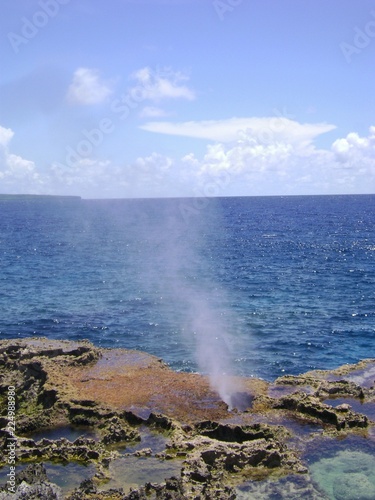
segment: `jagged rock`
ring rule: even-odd
[[[288,433],[284,427],[280,426],[270,426],[266,424],[257,424],[242,426],[230,424],[222,424],[210,421],[199,422],[195,427],[196,431],[200,434],[221,441],[243,443],[243,442],[262,438],[268,440],[283,436],[285,437]]]
[[[242,445],[232,443],[212,442],[210,446],[205,447],[205,449],[198,451],[198,457],[209,467],[219,467],[232,472],[243,468],[248,465],[255,467],[259,465],[263,465],[270,468],[280,466],[283,456],[281,450],[275,443],[269,442],[264,439],[257,439]]]
[[[48,480],[45,468],[43,464],[39,463],[40,464],[32,464],[28,465],[25,469],[16,474],[16,484],[19,485],[24,481],[30,485],[38,483],[44,481],[48,481]]]
[[[152,449],[150,448],[143,448],[145,449],[137,450],[134,454],[134,456],[141,457],[147,457],[152,455]]]
[[[247,387],[237,393],[240,404],[245,397],[246,413],[239,410],[229,413],[224,403],[218,405],[215,396],[196,373],[193,381],[187,373],[179,377],[147,354],[123,350],[112,352],[96,348],[87,342],[66,342],[43,339],[24,339],[12,341],[0,341],[0,427],[0,462],[6,463],[6,443],[10,436],[5,429],[8,423],[5,404],[7,390],[10,385],[15,387],[17,408],[17,432],[21,434],[29,431],[57,425],[83,424],[95,429],[100,441],[81,437],[72,442],[62,438],[55,440],[42,439],[37,443],[31,438],[17,437],[16,452],[18,461],[29,460],[81,461],[95,463],[96,471],[91,479],[83,482],[68,498],[72,500],[134,500],[150,498],[163,500],[202,499],[232,500],[236,497],[235,490],[228,484],[235,484],[241,477],[266,476],[268,471],[304,473],[306,469],[295,452],[288,449],[288,438],[292,434],[284,426],[253,422],[280,422],[280,417],[311,419],[337,434],[343,429],[366,427],[368,423],[366,416],[355,413],[347,403],[334,408],[321,400],[338,397],[371,398],[371,390],[345,380],[328,380],[327,373],[310,373],[294,377],[284,377],[276,381],[276,385],[290,386],[274,393],[290,393],[278,399],[267,394],[267,384],[258,392]],[[180,477],[172,478],[161,484],[149,483],[125,495],[122,489],[101,490],[101,485],[110,477],[112,460],[119,454],[106,445],[140,439],[140,434],[136,425],[165,430],[169,440],[166,451],[155,454],[149,447],[130,454],[132,458],[153,456],[165,460],[181,457],[185,459]],[[61,492],[49,482],[42,470],[35,469],[24,478],[20,472],[19,493],[24,498],[61,498]],[[216,404],[204,406],[198,411],[199,401],[209,400]],[[336,378],[346,375],[346,371],[333,374]],[[120,387],[128,392],[124,400]],[[142,383],[148,387],[144,393]],[[361,479],[353,476],[352,482]],[[227,423],[228,418],[237,423]]]
[[[147,500],[147,496],[143,488],[139,490],[135,490],[131,491],[128,495],[124,496],[122,500]]]
[[[165,430],[169,430],[174,427],[174,423],[172,419],[169,418],[164,415],[159,414],[151,413],[146,421],[146,423]]]
[[[146,420],[138,416],[132,412],[130,411],[125,411],[119,414],[120,418],[122,418],[126,421],[131,425],[139,425],[143,423],[147,423],[147,418]]]
[[[39,429],[52,427],[55,420],[56,415],[53,410],[49,411],[49,409],[45,410],[41,408],[40,409],[36,408],[32,414],[22,414],[22,413],[17,416],[17,428],[21,433],[27,434]]]
[[[16,474],[16,488],[14,493],[10,493],[9,490],[0,491],[0,500],[12,499],[19,500],[34,500],[38,499],[43,500],[63,500],[62,490],[56,485],[49,482],[43,464],[31,464],[22,471]]]
[[[19,438],[17,444],[17,458],[26,460],[33,458],[37,458],[45,460],[50,460],[67,461],[73,460],[88,461],[97,460],[106,453],[100,444],[92,439],[82,437],[75,440],[73,443],[64,438],[53,440],[43,439],[35,443],[35,441],[30,439],[25,439]]]
[[[15,493],[10,496],[8,492],[0,492],[0,500],[9,500],[10,498],[16,500],[63,500],[64,498],[61,488],[56,485],[52,483],[46,482],[30,485],[23,481],[18,487]]]
[[[315,396],[320,397],[325,399],[330,396],[351,397],[363,399],[368,394],[368,390],[351,381],[343,379],[341,380],[327,380],[322,377],[322,373],[315,377],[309,374],[303,374],[298,376],[286,375],[275,380],[275,385],[292,386],[299,387],[303,386],[313,388]]]
[[[85,480],[80,484],[79,489],[83,494],[92,494],[97,492],[97,488],[95,484],[92,479],[89,479]]]
[[[124,491],[121,489],[111,489],[104,491],[99,491],[95,485],[91,485],[91,480],[87,480],[89,481],[85,481],[69,495],[66,498],[66,500],[81,500],[85,499],[96,500],[124,500],[129,497],[124,495]],[[143,500],[147,498],[144,496],[133,496],[132,498],[136,500]]]
[[[116,412],[112,410],[101,408],[97,405],[93,406],[91,405],[73,404],[68,405],[68,413],[70,422],[77,425],[94,426],[116,416]]]
[[[104,444],[108,444],[120,442],[140,440],[140,435],[138,431],[132,428],[125,423],[118,417],[114,416],[109,420],[98,426],[102,433],[102,440]]]
[[[329,405],[322,403],[318,398],[306,394],[302,392],[298,392],[281,398],[274,403],[274,408],[296,411],[314,418],[318,419],[327,424],[335,425],[338,430],[346,428],[361,427],[367,427],[368,423],[368,420],[366,416],[350,411],[343,412]]]
[[[190,481],[207,484],[211,480],[212,476],[206,463],[203,461],[199,455],[198,456],[190,457],[188,461],[185,462],[185,466],[182,470],[181,475],[185,483]]]
[[[329,396],[351,397],[363,399],[365,396],[365,389],[351,381],[346,380],[330,381],[325,380],[320,383],[318,388],[315,394],[317,397],[321,397],[325,398]]]
[[[337,406],[336,405],[336,410],[342,412],[347,412],[351,410],[351,406],[348,404],[345,403],[341,404]]]
[[[234,490],[230,488],[223,488],[226,477],[246,470],[248,472],[256,468],[269,469],[280,467],[292,470],[306,471],[296,457],[287,450],[281,443],[267,435],[267,437],[255,438],[253,433],[252,439],[240,442],[220,441],[214,438],[202,436],[197,436],[189,441],[191,451],[187,456],[181,474],[184,490],[187,494],[186,498],[218,498],[228,499],[235,498]],[[208,428],[208,422],[204,426]]]
[[[300,375],[284,375],[277,378],[274,382],[275,385],[279,385],[302,386],[307,386],[316,387],[320,385],[322,379],[318,379],[315,377],[309,376],[305,374]]]
[[[166,480],[166,484],[158,491],[156,491],[156,496],[157,500],[185,500],[183,485],[181,479],[173,477]]]

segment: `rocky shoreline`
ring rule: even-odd
[[[365,360],[354,366],[347,365],[336,370],[310,372],[303,375],[281,377],[272,384],[256,379],[235,379],[239,389],[235,399],[238,408],[230,411],[211,389],[205,377],[196,374],[176,373],[155,357],[136,351],[99,349],[88,342],[57,341],[40,338],[0,341],[0,465],[5,470],[10,468],[10,450],[14,449],[16,473],[12,493],[6,483],[0,490],[0,499],[13,498],[30,499],[34,498],[79,500],[84,499],[230,499],[241,498],[236,486],[250,480],[295,475],[301,478],[302,489],[287,498],[308,498],[324,498],[307,477],[307,468],[301,451],[304,442],[319,436],[342,437],[352,433],[365,436],[372,432],[374,423],[372,415],[359,412],[346,402],[334,405],[335,401],[345,399],[370,406],[375,403],[375,359]],[[149,458],[161,464],[177,464],[179,473],[159,482],[146,479],[130,491],[110,486],[118,459],[131,459],[141,467]],[[95,474],[81,482],[73,491],[65,492],[50,480],[43,464],[49,462],[91,464]],[[34,432],[71,426],[90,430],[96,437],[80,436],[73,440],[62,437],[54,439],[33,437]],[[142,429],[157,433],[165,439],[165,445],[160,452],[143,445]],[[9,410],[9,388],[14,391],[15,407],[14,415],[15,433],[12,424],[12,414]],[[312,427],[314,432],[299,438],[298,427],[303,425]]]

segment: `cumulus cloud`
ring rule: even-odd
[[[357,134],[351,133],[345,138],[336,140],[333,144],[331,150],[318,149],[306,143],[306,136],[301,142],[297,141],[280,140],[276,142],[265,142],[254,137],[252,133],[245,134],[237,141],[228,145],[221,143],[209,145],[206,153],[197,167],[196,159],[190,157],[189,162],[198,168],[201,184],[214,181],[225,173],[230,177],[230,182],[226,188],[231,190],[231,194],[296,194],[367,193],[372,192],[375,184],[375,127],[371,127],[368,137],[361,137]]]
[[[338,161],[345,163],[358,161],[360,162],[366,160],[375,160],[375,125],[369,128],[369,137],[360,137],[357,133],[353,132],[350,133],[344,138],[337,139],[332,145],[332,149]]]
[[[189,78],[184,72],[176,72],[170,69],[165,69],[161,71],[153,71],[150,67],[145,67],[138,70],[131,75],[131,79],[136,82],[136,86],[130,90],[130,94],[141,92],[142,94],[142,98],[155,102],[159,102],[166,99],[183,99],[192,101],[196,98],[194,91],[184,84]]]
[[[301,147],[311,139],[311,135],[301,135],[299,140],[292,136],[292,140],[278,138],[277,142],[256,137],[251,130],[244,131],[236,141],[209,143],[201,156],[190,152],[179,158],[173,158],[156,152],[136,158],[133,162],[124,163],[95,158],[83,158],[68,167],[56,163],[41,172],[33,162],[16,155],[10,149],[13,130],[0,127],[0,184],[3,192],[22,192],[52,194],[74,194],[89,198],[180,196],[198,196],[320,194],[372,193],[375,185],[375,127],[371,127],[368,135],[362,137],[353,131],[345,137],[336,139],[330,149],[320,149],[309,143]]]
[[[112,92],[110,85],[108,82],[101,81],[98,70],[81,67],[74,71],[73,80],[68,89],[67,96],[68,102],[73,105],[91,105],[100,103],[105,101]]]
[[[263,143],[272,142],[286,141],[291,144],[309,145],[317,136],[337,128],[333,125],[324,123],[310,124],[302,124],[289,118],[276,116],[274,117],[262,117],[234,118],[222,120],[195,121],[175,123],[171,122],[150,122],[143,125],[140,128],[147,131],[173,135],[183,136],[221,142],[232,142],[241,139],[242,136],[251,136],[253,139]]]
[[[172,158],[155,152],[147,156],[138,158],[131,164],[113,166],[109,165],[102,172],[103,177],[100,186],[102,192],[114,197],[181,196],[198,196],[259,195],[370,193],[375,185],[374,133],[372,128],[368,137],[358,137],[355,141],[352,135],[343,139],[356,144],[357,156],[351,159],[350,167],[339,158],[333,150],[339,139],[332,145],[332,149],[319,149],[309,145],[301,148],[301,142],[296,140],[294,144],[286,140],[266,141],[255,138],[252,133],[244,132],[238,140],[230,143],[220,143],[208,144],[204,155],[189,153],[179,158]],[[90,168],[92,174],[99,166],[93,163]]]
[[[11,129],[0,126],[0,178],[3,192],[38,192],[40,185],[40,178],[35,166],[34,162],[25,159],[9,151],[9,145],[14,134],[14,133]]]

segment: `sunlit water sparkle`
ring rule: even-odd
[[[375,195],[331,196],[232,198],[204,200],[201,210],[191,210],[188,217],[180,211],[182,200],[118,200],[104,201],[52,199],[0,201],[0,339],[38,335],[67,340],[88,339],[100,346],[139,349],[156,355],[178,370],[203,370],[197,363],[196,349],[198,332],[186,318],[186,296],[178,290],[199,291],[217,322],[225,327],[225,332],[207,346],[227,356],[230,369],[241,375],[262,377],[269,380],[286,373],[295,374],[317,368],[331,368],[375,355],[375,336]],[[183,200],[183,204],[195,207],[193,200]]]

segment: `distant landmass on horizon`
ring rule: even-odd
[[[28,194],[0,194],[0,201],[8,200],[21,199],[25,199],[29,200],[36,199],[52,199],[50,198],[57,199],[61,198],[64,199],[81,199],[81,197],[79,196],[67,195],[50,195]]]

